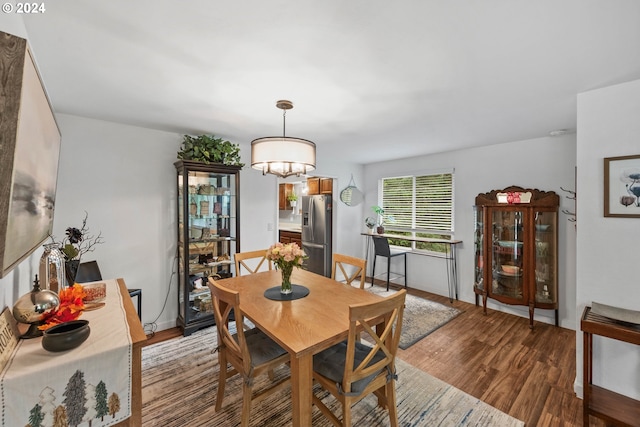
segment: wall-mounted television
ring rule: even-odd
[[[3,277],[45,242],[52,231],[61,137],[50,103],[26,40],[0,31],[0,109],[0,277]]]

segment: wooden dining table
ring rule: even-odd
[[[292,410],[293,427],[307,427],[312,425],[313,355],[347,338],[349,326],[349,305],[353,304],[379,301],[382,297],[366,291],[302,269],[294,269],[291,283],[309,288],[309,294],[303,298],[285,301],[270,300],[264,296],[265,290],[281,285],[281,272],[275,270],[224,279],[217,281],[222,286],[240,292],[240,307],[245,316],[260,329],[283,347],[290,355]]]

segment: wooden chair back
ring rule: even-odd
[[[223,287],[210,278],[209,285],[211,293],[213,305],[213,309],[218,335],[218,347],[224,349],[227,361],[231,363],[237,371],[243,374],[250,371],[251,361],[247,345],[246,344],[245,331],[242,325],[244,324],[244,316],[239,306],[240,301],[238,292]],[[235,322],[235,332],[231,332],[230,325],[229,324]],[[233,311],[233,320],[230,318]]]
[[[242,266],[249,274],[253,274],[265,269],[272,270],[272,262],[266,258],[267,249],[260,250],[238,253],[234,254],[236,275],[241,277],[242,273]]]
[[[218,334],[218,359],[220,368],[219,375],[215,411],[219,411],[222,407],[225,391],[226,379],[239,373],[242,377],[242,394],[241,427],[249,427],[251,408],[252,402],[259,402],[271,394],[281,390],[290,383],[290,375],[276,380],[274,372],[275,368],[285,364],[290,360],[289,354],[274,341],[256,327],[245,331],[244,327],[244,315],[240,308],[239,293],[225,288],[210,277],[208,285],[212,295],[214,315]],[[252,390],[255,377],[264,373],[268,373],[272,383],[269,387],[256,393]],[[235,324],[235,332],[230,327],[232,310]],[[230,363],[233,369],[227,369]]]
[[[346,359],[344,378],[342,386],[345,393],[349,393],[353,383],[368,376],[382,368],[382,372],[367,386],[365,394],[377,389],[386,384],[388,380],[387,376],[395,374],[395,362],[401,331],[406,293],[403,289],[379,302],[366,304],[351,305],[349,310],[350,328],[347,342]],[[356,344],[361,339],[374,343],[370,351],[360,364],[354,366]],[[384,355],[378,362],[371,363],[374,358],[378,358]],[[384,323],[379,323],[382,318]]]
[[[341,402],[342,410],[341,421],[314,392],[312,398],[313,402],[328,419],[336,426],[351,426],[351,406],[369,394],[374,393],[378,400],[378,404],[388,410],[391,427],[398,427],[398,417],[396,405],[395,382],[396,378],[395,361],[401,332],[406,290],[402,290],[378,302],[351,305],[349,309],[350,325],[346,344],[340,343],[314,356],[314,380]],[[367,340],[373,345],[366,345]],[[360,343],[360,335],[364,339]]]
[[[333,265],[331,278],[340,281],[340,277],[350,285],[360,276],[360,288],[364,289],[366,270],[366,260],[346,255],[336,253],[333,256]],[[347,272],[348,269],[351,272]]]

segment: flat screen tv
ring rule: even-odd
[[[0,31],[0,82],[3,86],[0,91],[0,277],[3,277],[44,243],[52,231],[61,137],[51,106],[26,40]]]

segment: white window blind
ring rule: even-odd
[[[382,207],[384,211],[384,222],[388,228],[424,231],[453,232],[453,173],[442,173],[440,174],[386,178],[382,178]]]

